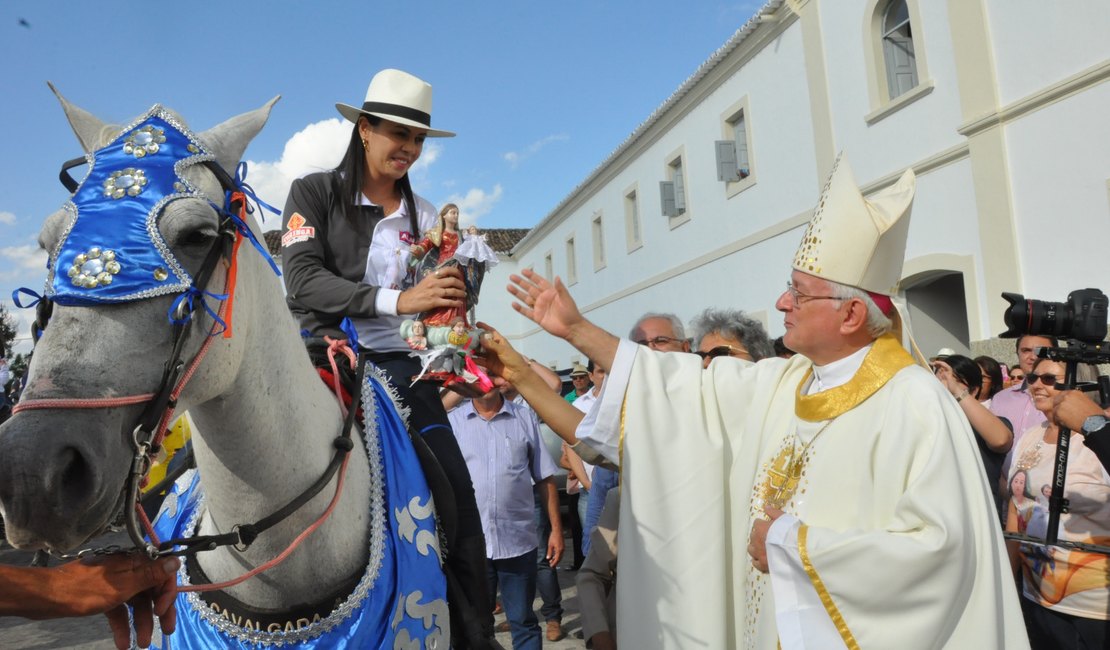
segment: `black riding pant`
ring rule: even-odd
[[[404,405],[410,409],[409,422],[410,429],[424,440],[439,462],[455,494],[458,517],[458,538],[482,536],[482,526],[471,479],[468,469],[440,399],[438,387],[433,383],[421,381],[412,386],[412,378],[420,373],[420,362],[406,353],[369,353],[369,360],[385,372]]]
[[[430,382],[413,382],[413,377],[420,373],[420,362],[404,352],[378,353],[364,353],[369,362],[384,372],[404,407],[409,409],[408,425],[411,432],[420,437],[435,457],[454,496],[456,515],[456,530],[452,547],[448,549],[446,562],[470,604],[467,615],[460,611],[458,603],[450,602],[452,625],[452,646],[461,649],[479,649],[488,647],[481,637],[493,637],[493,621],[487,602],[485,571],[485,541],[470,474],[440,399],[438,387]],[[325,344],[308,341],[308,349],[315,366],[329,368]]]

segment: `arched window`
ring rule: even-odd
[[[887,79],[887,86],[890,99],[894,99],[918,85],[918,75],[911,28],[910,14],[905,0],[889,0],[883,13],[881,40]]]

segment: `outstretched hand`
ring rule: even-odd
[[[495,384],[499,386],[505,383],[511,383],[523,373],[530,369],[529,360],[520,355],[499,332],[484,322],[478,322],[477,327],[483,331],[480,340],[482,353],[478,360],[480,364],[484,366],[488,374]]]
[[[558,277],[552,283],[530,269],[524,269],[523,277],[513,274],[510,278],[511,284],[506,288],[518,300],[512,304],[514,309],[537,324],[550,334],[565,339],[570,335],[572,328],[585,321],[574,300]]]

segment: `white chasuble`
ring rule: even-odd
[[[799,393],[813,366],[806,358],[770,359],[756,364],[721,357],[702,370],[700,357],[679,353],[656,353],[624,340],[598,403],[579,427],[579,437],[621,465],[621,505],[617,624],[622,646],[636,648],[830,648],[1028,648],[1014,584],[973,433],[958,406],[932,374],[914,364],[892,336],[877,340],[848,384],[808,396]],[[753,517],[761,517],[768,502],[790,514],[771,528],[771,574],[755,571],[747,551]]]

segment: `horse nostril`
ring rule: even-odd
[[[61,491],[65,498],[77,500],[92,495],[94,486],[94,481],[90,466],[82,452],[75,447],[69,446],[59,452],[58,462]]]

